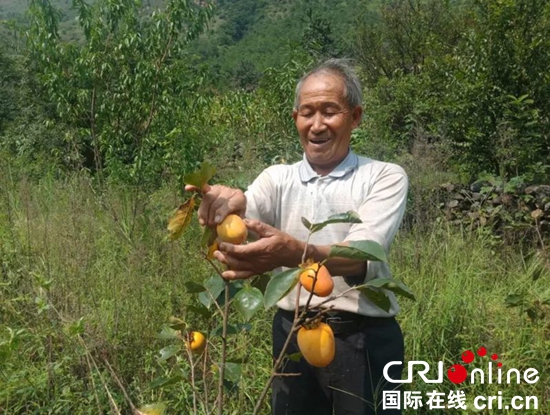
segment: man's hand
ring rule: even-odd
[[[255,275],[270,271],[281,266],[294,267],[299,265],[304,244],[289,235],[258,220],[244,220],[249,230],[256,233],[259,237],[257,241],[244,245],[237,245],[226,243],[220,243],[219,250],[214,253],[215,258],[229,267],[229,270],[223,272],[223,277],[227,279],[245,279]]]
[[[204,226],[213,227],[219,224],[229,214],[233,213],[243,216],[246,210],[246,198],[244,194],[241,190],[219,185],[210,186],[206,184],[202,189],[189,185],[185,185],[185,191],[198,191],[202,193],[202,200],[198,210],[198,219],[200,224]]]

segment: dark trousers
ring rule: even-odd
[[[275,378],[272,387],[272,415],[348,415],[401,414],[399,410],[382,410],[382,396],[384,390],[399,390],[399,384],[388,383],[383,376],[383,367],[390,361],[404,361],[404,347],[401,329],[394,318],[366,318],[353,330],[335,334],[336,355],[332,363],[323,369],[311,366],[302,358],[298,361],[287,360],[284,367],[280,372],[298,374],[297,376],[279,376]],[[278,310],[274,318],[273,327],[273,348],[274,358],[278,357],[292,325],[293,313],[282,310]],[[402,365],[392,365],[388,375],[393,379],[401,379]],[[290,355],[299,351],[295,334],[286,355]]]

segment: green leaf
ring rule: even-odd
[[[157,361],[160,362],[164,361],[176,355],[181,349],[182,348],[178,345],[169,345],[171,346],[167,346],[160,350],[160,357],[157,358]]]
[[[180,330],[180,331],[185,329],[187,325],[186,324],[183,320],[178,318],[174,316],[171,316],[169,319],[169,327],[174,330]]]
[[[217,170],[207,162],[203,162],[198,170],[194,172],[188,174],[184,176],[184,183],[195,186],[201,189],[213,177]]]
[[[178,339],[179,337],[179,332],[170,328],[171,327],[163,327],[160,333],[155,336],[156,338],[164,340],[169,340]]]
[[[372,289],[364,286],[357,287],[357,289],[371,301],[376,305],[382,309],[387,312],[390,310],[391,304],[389,299],[385,293],[381,291]]]
[[[212,311],[202,305],[198,306],[197,306],[192,305],[187,307],[187,311],[191,312],[192,313],[197,314],[207,319],[209,319],[212,317],[213,313]]]
[[[201,247],[210,247],[213,243],[217,236],[217,231],[216,233],[215,228],[205,227],[203,230],[203,234],[201,238]]]
[[[223,385],[225,389],[229,394],[236,395],[239,393],[239,385],[226,379],[223,380]],[[232,414],[233,415],[237,415],[235,410]]]
[[[378,242],[367,240],[360,241],[351,241],[348,246],[332,245],[329,253],[329,257],[342,257],[350,259],[365,260],[387,262],[387,257],[384,249]]]
[[[348,212],[332,215],[326,220],[320,223],[312,224],[306,219],[302,217],[301,219],[303,224],[309,229],[312,234],[322,229],[328,225],[336,223],[362,223],[361,219],[356,212],[352,211],[348,211]]]
[[[216,300],[224,289],[224,280],[220,276],[216,275],[210,278],[205,282],[204,286],[207,291],[199,293],[198,299],[205,307],[210,308],[215,298]]]
[[[376,278],[369,281],[365,284],[368,287],[381,288],[386,289],[393,292],[397,295],[401,295],[414,301],[416,300],[414,295],[410,289],[404,284],[400,281],[396,280],[392,278]]]
[[[228,380],[233,383],[238,383],[241,377],[242,371],[242,365],[238,363],[226,362],[225,364],[224,379]]]
[[[47,301],[47,300],[41,297],[37,296],[35,299],[35,303],[37,304],[38,311],[37,309],[37,314],[39,314],[39,315],[46,311],[50,309],[50,305]]]
[[[199,293],[207,290],[206,289],[203,285],[190,281],[188,281],[184,283],[184,287],[185,286],[187,292],[192,294],[193,293]]]
[[[8,331],[9,339],[4,340],[0,340],[0,365],[6,362],[8,358],[14,351],[18,349],[18,347],[21,337],[27,332],[23,329],[19,329],[15,330],[9,327],[5,326],[3,327]]]
[[[67,331],[70,336],[76,336],[84,334],[85,330],[84,329],[84,317],[81,317],[80,319],[75,322],[73,322],[68,326]]]
[[[53,279],[48,279],[41,275],[37,273],[33,272],[33,276],[37,284],[38,285],[42,288],[47,291],[49,291],[53,282]]]
[[[229,282],[229,298],[230,302],[236,295],[244,286],[244,282],[241,280],[237,280]],[[224,289],[219,295],[217,299],[217,303],[218,303],[220,307],[223,307],[225,303],[225,286]]]
[[[267,286],[264,298],[264,305],[266,309],[268,309],[273,306],[293,289],[299,280],[299,274],[300,268],[292,268],[272,276],[272,277]]]
[[[268,274],[264,273],[257,276],[251,281],[251,286],[252,286],[259,289],[262,293],[262,294],[265,293],[268,284],[271,278],[272,277]]]
[[[294,362],[299,362],[302,357],[302,353],[300,352],[296,352],[292,354],[286,356],[287,359]]]
[[[166,410],[166,405],[162,403],[158,403],[154,404],[151,404],[145,405],[140,408],[139,407],[139,412],[143,414],[144,415],[164,415]]]
[[[263,296],[260,290],[256,288],[249,286],[245,286],[235,295],[234,302],[235,307],[240,314],[244,317],[245,321],[249,321],[252,316],[261,308],[263,300]]]
[[[164,376],[159,377],[152,381],[149,386],[153,389],[166,387],[167,386],[172,385],[183,380],[184,380],[184,378],[182,374],[178,374],[169,378]]]

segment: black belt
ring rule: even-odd
[[[393,317],[373,317],[361,315],[350,312],[333,310],[326,312],[321,316],[321,320],[327,324],[332,328],[334,334],[351,333],[359,331],[364,328],[369,327],[379,327],[394,324],[396,319]],[[294,320],[294,311],[288,311],[283,309],[279,309],[279,313],[286,319],[292,321]],[[314,317],[318,314],[319,310],[306,312],[306,318],[310,318]]]

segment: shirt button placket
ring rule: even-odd
[[[316,181],[315,188],[315,192],[314,197],[312,201],[312,210],[314,219],[314,223],[319,222],[324,219],[317,217],[319,216],[320,198],[322,187],[322,180],[323,179],[319,178]]]
[[[316,194],[316,183],[311,180],[308,184],[308,197],[306,201],[302,205],[304,209],[303,213],[307,219],[314,223],[315,218],[314,215],[314,210]],[[309,210],[307,210],[308,208],[309,206]]]

